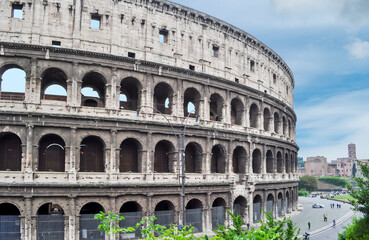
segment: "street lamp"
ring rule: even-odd
[[[181,168],[179,172],[179,177],[181,180],[182,193],[181,194],[181,206],[182,218],[182,222],[179,223],[179,229],[182,230],[183,225],[185,222],[185,162],[184,164],[185,158],[184,160],[185,154],[184,143],[188,120],[190,114],[193,114],[193,112],[189,112],[185,119],[185,121],[182,133],[181,132],[180,136],[179,155],[181,163]],[[173,125],[165,115],[154,107],[144,105],[139,108],[148,108],[152,109],[162,115],[168,123],[172,129],[173,132],[177,139],[179,138],[177,134],[174,129]],[[137,109],[137,117],[139,117],[140,111],[140,109]],[[199,118],[200,117],[196,116],[195,121],[197,123]]]

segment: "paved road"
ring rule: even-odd
[[[333,240],[337,239],[337,232],[341,232],[344,230],[341,228],[349,223],[345,218],[351,219],[352,215],[354,214],[351,210],[351,205],[330,200],[317,198],[303,197],[299,197],[299,203],[303,204],[304,208],[302,212],[296,215],[291,218],[299,229],[301,234],[305,232],[311,233],[311,239],[316,239]],[[323,204],[325,208],[312,208],[313,203]],[[328,221],[324,223],[323,217],[324,213],[328,215]],[[333,230],[332,224],[334,218],[337,222],[336,226]],[[308,229],[308,224],[309,220],[311,224],[311,230]],[[338,209],[336,205],[338,202],[342,207]],[[331,203],[335,204],[334,208],[329,207]]]

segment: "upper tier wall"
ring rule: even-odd
[[[293,98],[294,80],[291,70],[276,53],[251,35],[220,20],[192,9],[171,2],[160,0],[124,0],[120,1],[106,0],[28,0],[15,1],[0,1],[0,41],[7,42],[25,43],[48,46],[60,43],[61,47],[105,53],[121,56],[130,56],[135,58],[188,69],[191,65],[194,70],[241,83],[271,95],[293,108]],[[21,8],[22,14],[21,18],[14,17],[13,10]],[[100,25],[97,30],[91,25],[91,18],[99,21]]]

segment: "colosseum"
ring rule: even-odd
[[[97,223],[92,217],[100,211],[120,213],[127,218],[121,226],[130,226],[144,216],[157,215],[157,222],[164,225],[172,223],[192,225],[197,233],[206,233],[231,220],[224,210],[231,209],[252,225],[265,218],[264,210],[279,218],[289,215],[296,210],[298,195],[297,154],[298,148],[295,138],[296,115],[293,110],[294,77],[289,67],[273,50],[248,33],[212,16],[166,0],[1,0],[0,8],[0,239],[59,239],[118,239],[118,236],[106,235],[96,229]],[[140,235],[138,231],[121,237],[134,238]],[[24,74],[21,78],[8,73],[15,70]],[[7,83],[21,89],[16,91],[6,89]]]

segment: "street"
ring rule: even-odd
[[[337,239],[337,233],[344,231],[343,227],[350,223],[352,217],[356,214],[351,209],[351,205],[335,201],[325,199],[321,199],[318,197],[313,198],[307,197],[299,197],[299,203],[303,205],[304,207],[303,211],[299,214],[292,217],[291,219],[300,229],[300,234],[307,232],[311,234],[309,238],[313,240],[316,239],[333,240]],[[324,205],[324,208],[312,208],[312,205],[315,203]],[[328,215],[328,220],[325,222],[323,218],[324,214]],[[336,226],[333,228],[333,220],[337,221],[336,222]],[[334,208],[331,208],[330,204],[335,203]],[[337,208],[337,203],[341,204],[341,208]],[[310,231],[308,228],[308,221],[311,225]]]

